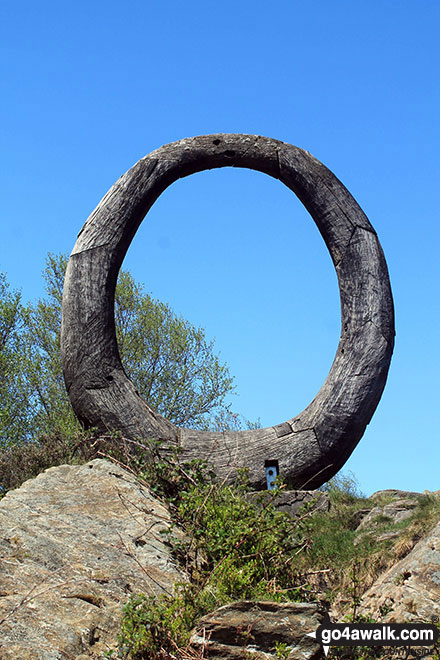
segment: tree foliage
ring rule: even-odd
[[[28,386],[23,368],[23,329],[25,322],[26,314],[21,302],[20,292],[10,290],[5,274],[0,273],[0,445],[7,441],[17,443],[27,430],[27,418],[26,411],[28,403]]]
[[[134,280],[128,272],[122,271],[116,288],[115,305],[115,318],[119,350],[124,367],[143,398],[164,416],[179,426],[205,427],[213,411],[220,413],[224,407],[225,396],[232,388],[232,379],[227,368],[213,352],[213,342],[206,341],[203,329],[196,327],[181,317],[177,317],[167,304],[152,299]]]
[[[143,398],[160,413],[179,426],[220,429],[239,426],[238,416],[232,413],[225,399],[233,388],[233,382],[228,369],[214,352],[214,344],[206,340],[204,330],[175,314],[169,306],[150,297],[128,272],[121,271],[115,293],[115,320],[118,344],[124,368]],[[49,255],[44,273],[46,297],[26,307],[22,306],[19,293],[10,291],[4,275],[0,278],[0,364],[2,379],[0,386],[0,443],[4,445],[32,439],[49,433],[75,434],[80,428],[73,414],[65,389],[60,354],[60,330],[62,293],[67,257],[63,255]]]

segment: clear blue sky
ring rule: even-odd
[[[113,0],[69,3],[2,0],[0,11],[0,64],[1,222],[0,267],[27,301],[43,295],[41,273],[47,252],[69,252],[84,221],[113,182],[142,156],[161,145],[184,137],[213,132],[241,132],[270,136],[305,148],[332,169],[359,202],[377,231],[387,258],[396,308],[396,347],[386,388],[375,416],[344,470],[353,470],[365,494],[390,487],[414,490],[439,490],[439,213],[440,5],[438,0],[339,0],[262,2],[246,0],[220,3],[179,1],[117,3]],[[314,223],[293,194],[279,182],[252,171],[225,169],[202,173],[176,183],[158,200],[134,240],[124,264],[152,295],[170,303],[174,310],[207,330],[236,379],[233,409],[253,421],[259,417],[263,426],[279,423],[300,412],[318,391],[331,365],[339,336],[339,301],[335,271]]]

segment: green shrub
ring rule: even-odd
[[[207,483],[184,491],[177,507],[177,520],[187,533],[189,540],[179,548],[180,555],[194,556],[193,567],[196,572],[198,558],[203,557],[203,570],[200,579],[209,581],[224,600],[234,600],[267,597],[278,600],[289,600],[298,598],[297,580],[291,560],[293,554],[302,546],[302,540],[296,532],[297,525],[287,514],[277,511],[272,502],[246,495],[246,487],[244,483],[232,486],[212,483]]]
[[[297,525],[289,516],[276,510],[271,499],[267,500],[264,492],[260,497],[250,496],[244,475],[233,485],[215,482],[204,464],[200,461],[179,465],[177,459],[170,459],[164,464],[159,460],[153,469],[157,473],[153,488],[171,495],[175,524],[184,529],[186,536],[175,535],[173,527],[165,533],[175,555],[187,572],[189,583],[176,586],[173,594],[132,598],[125,608],[119,647],[132,658],[151,660],[183,648],[187,644],[189,633],[200,617],[222,605],[235,600],[266,599],[280,601],[308,599],[309,595],[302,585],[303,581],[296,571],[293,559],[304,544],[304,540],[296,531]],[[178,488],[171,488],[170,473],[177,478]],[[151,466],[142,478],[152,479]]]
[[[37,441],[18,444],[0,448],[0,494],[4,494],[9,490],[17,488],[25,481],[35,477],[40,473],[49,468],[58,465],[88,461],[90,456],[90,442],[91,434],[86,432],[78,432],[75,438],[56,433],[41,436]]]
[[[205,593],[198,592],[194,586],[188,583],[177,585],[172,594],[162,594],[158,596],[150,596],[142,594],[131,599],[124,608],[120,635],[119,640],[120,650],[124,653],[129,653],[132,660],[156,660],[161,657],[169,659],[171,653],[184,649],[188,644],[190,632],[198,618],[215,607],[214,599]]]

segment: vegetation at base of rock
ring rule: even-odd
[[[174,536],[171,529],[167,536],[174,554],[186,571],[188,583],[176,585],[174,593],[157,597],[142,595],[128,603],[124,611],[119,651],[122,657],[137,660],[152,660],[156,658],[191,658],[188,647],[189,635],[200,617],[222,605],[236,600],[313,601],[329,604],[340,600],[347,621],[363,621],[357,610],[362,595],[377,576],[402,555],[402,547],[408,553],[422,533],[433,527],[440,517],[440,497],[424,496],[410,518],[396,525],[386,519],[378,523],[374,537],[367,535],[355,544],[355,532],[361,510],[370,509],[378,503],[363,497],[358,491],[355,481],[351,477],[336,478],[326,486],[333,506],[328,514],[313,510],[313,505],[306,505],[301,516],[296,520],[276,510],[272,500],[249,499],[245,474],[241,474],[233,485],[215,482],[201,461],[181,465],[176,456],[164,463],[159,460],[141,475],[169,502],[175,524],[187,532],[184,538]],[[381,648],[358,648],[349,656],[357,660],[385,657]],[[378,532],[392,529],[400,529],[399,539],[394,545],[392,540],[380,541]],[[328,657],[339,658],[347,657],[345,649],[333,649]]]
[[[190,632],[197,620],[206,613],[216,608],[216,598],[208,592],[197,594],[197,588],[191,584],[181,584],[176,586],[173,595],[164,594],[159,596],[147,596],[143,594],[131,599],[125,607],[122,621],[119,650],[124,658],[128,656],[134,660],[164,658],[171,658],[170,654],[177,652],[182,656],[188,645]]]
[[[290,653],[291,649],[288,645],[282,642],[276,642],[275,645],[275,653],[276,657],[280,660],[287,660]]]
[[[35,477],[46,469],[59,465],[68,464],[82,464],[100,455],[101,451],[108,447],[108,439],[104,436],[99,436],[94,429],[86,431],[80,429],[74,434],[65,435],[58,433],[44,434],[38,437],[32,442],[25,442],[0,448],[0,497],[8,491],[19,487],[24,482]],[[112,454],[120,456],[123,461],[128,459],[127,449],[124,444],[117,450],[113,437],[110,441]]]
[[[43,436],[35,442],[6,447],[0,451],[0,493],[4,495],[7,491],[19,487],[23,482],[36,476],[45,469],[53,466],[72,462],[72,444],[65,437],[52,435],[53,436]]]
[[[302,546],[302,540],[295,535],[295,523],[287,514],[278,512],[270,502],[264,502],[262,498],[246,498],[248,490],[245,474],[241,474],[234,485],[214,482],[207,466],[200,461],[182,465],[174,458],[164,466],[160,460],[140,476],[151,484],[153,469],[156,473],[155,487],[164,495],[167,490],[175,525],[185,530],[184,538],[176,537],[172,528],[166,533],[175,556],[186,571],[188,583],[176,585],[174,593],[155,597],[144,595],[130,601],[124,611],[120,641],[121,649],[137,660],[142,658],[153,659],[183,648],[187,645],[190,632],[200,617],[222,605],[237,600],[302,600],[302,589],[292,559]],[[170,489],[170,462],[175,469],[178,488]],[[165,467],[168,475],[167,487],[163,488]]]
[[[215,594],[218,604],[239,600],[301,600],[301,590],[292,559],[301,549],[304,541],[302,537],[296,533],[297,525],[287,514],[277,511],[271,501],[265,503],[263,493],[261,498],[246,498],[248,488],[244,474],[232,485],[212,482],[194,484],[184,490],[175,506],[175,521],[188,533],[186,538],[174,543],[174,553],[184,566],[191,581],[199,584],[201,589],[208,589]]]

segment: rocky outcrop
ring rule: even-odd
[[[254,491],[249,493],[249,497],[262,502],[263,507],[268,502],[272,502],[275,508],[279,511],[287,513],[292,517],[295,518],[308,512],[312,513],[317,511],[328,512],[330,508],[330,500],[327,492],[316,490],[282,490],[275,495],[273,491]]]
[[[433,616],[440,617],[440,522],[425,538],[419,541],[408,555],[394,565],[381,576],[364,595],[358,613],[373,617],[375,620],[400,622],[423,621],[430,621]]]
[[[376,506],[368,512],[368,513],[362,520],[357,529],[360,530],[374,527],[385,521],[396,523],[402,522],[402,521],[411,517],[415,508],[417,507],[417,501],[413,499],[400,499],[382,506]]]
[[[107,461],[97,459],[81,466],[63,466],[52,468],[7,494],[0,502],[0,660],[82,660],[86,658],[103,658],[102,654],[116,638],[119,630],[122,607],[132,594],[171,591],[175,580],[182,578],[160,533],[170,525],[169,511],[137,480],[124,469]]]
[[[161,533],[171,527],[169,509],[150,493],[148,487],[123,468],[111,462],[97,459],[81,466],[61,466],[52,468],[7,494],[0,502],[0,660],[102,660],[105,651],[115,648],[121,620],[122,608],[132,594],[172,592],[175,581],[185,579],[173,559]],[[247,653],[257,660],[277,658],[277,644],[289,648],[289,660],[316,660],[323,657],[321,648],[306,634],[316,630],[323,615],[317,604],[252,602],[229,604],[202,619],[191,637],[196,653],[204,645],[210,659],[241,658]],[[440,528],[439,524],[380,577],[363,596],[358,612],[381,621],[425,621],[440,614]],[[396,534],[400,531],[375,524],[385,516],[396,523],[413,510],[421,494],[386,490],[372,497],[374,508],[360,510],[359,534]],[[295,491],[278,495],[274,504],[294,517],[309,507],[328,511],[328,497],[317,492]],[[273,493],[263,493],[263,504]],[[182,533],[173,528],[174,535]]]
[[[418,502],[422,495],[418,493],[394,490],[377,491],[368,499],[378,503],[363,516],[357,530],[362,530],[375,527],[379,523],[388,519],[390,522],[397,523],[401,522],[409,518],[413,515],[414,509],[418,506]]]
[[[200,621],[191,638],[191,644],[196,649],[204,648],[210,660],[231,659],[243,660],[246,656],[259,660],[271,660],[280,657],[276,652],[276,644],[285,645],[285,650],[289,649],[288,660],[319,660],[324,657],[322,646],[314,641],[307,633],[315,632],[322,621],[322,613],[316,604],[259,602],[241,601],[220,608]]]
[[[398,539],[401,534],[401,529],[393,529],[382,532],[378,530],[385,524],[397,524],[411,518],[419,503],[420,498],[423,496],[421,493],[397,490],[395,489],[388,489],[375,492],[368,499],[373,503],[373,507],[364,508],[357,511],[355,517],[357,523],[355,528],[358,533],[353,543],[357,545],[363,541],[367,536],[374,537],[377,542]]]
[[[378,502],[386,500],[417,499],[421,497],[422,493],[411,491],[407,491],[395,489],[384,489],[386,490],[375,491],[369,498],[370,500]]]

